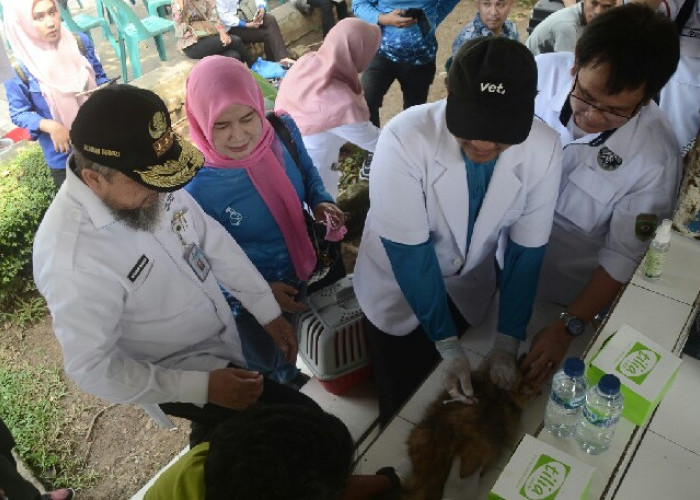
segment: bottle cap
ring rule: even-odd
[[[670,242],[671,235],[672,221],[669,219],[664,219],[661,224],[656,231],[655,240],[660,243],[666,243]]]
[[[619,378],[614,375],[610,374],[605,374],[600,380],[598,384],[599,390],[603,393],[609,395],[615,395],[619,393],[620,389],[620,382]]]
[[[583,361],[579,358],[575,357],[567,358],[564,364],[564,372],[567,376],[572,377],[579,377],[583,375],[585,370],[585,365]]]

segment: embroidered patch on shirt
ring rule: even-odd
[[[132,283],[136,281],[136,280],[146,267],[150,260],[144,255],[142,255],[134,266],[130,271],[127,276]]]
[[[241,213],[230,207],[226,207],[225,213],[229,215],[229,221],[232,226],[240,226],[243,220],[243,216]]]
[[[598,152],[597,159],[598,164],[603,170],[608,171],[613,171],[617,169],[623,162],[622,158],[607,147],[603,146]]]
[[[654,235],[659,222],[659,217],[655,214],[646,214],[642,213],[637,216],[635,222],[635,234],[638,239],[642,241],[646,241],[652,238]]]

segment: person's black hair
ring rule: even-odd
[[[272,405],[256,404],[218,426],[211,439],[209,452],[204,467],[207,500],[336,500],[340,498],[350,475],[354,452],[353,440],[344,424],[336,417],[318,408],[295,405]]]
[[[633,3],[611,9],[593,19],[585,28],[576,45],[575,52],[576,65],[580,68],[585,67],[603,67],[608,69],[608,78],[606,89],[609,95],[614,95],[624,91],[634,90],[644,85],[645,98],[649,99],[658,93],[675,71],[680,57],[679,38],[677,27],[670,19],[643,4]]]

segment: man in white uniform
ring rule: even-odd
[[[561,146],[556,133],[533,116],[536,87],[536,68],[533,57],[521,43],[501,37],[482,37],[468,41],[456,54],[448,75],[448,99],[411,108],[391,120],[381,133],[370,171],[370,207],[355,269],[354,287],[361,306],[366,315],[378,391],[381,423],[385,425],[440,359],[447,360],[445,386],[451,397],[468,404],[475,400],[469,376],[469,364],[457,338],[468,325],[481,323],[497,288],[494,260],[499,235],[505,228],[510,232],[500,284],[501,296],[498,331],[489,362],[491,378],[502,387],[510,387],[516,378],[516,355],[520,340],[524,339],[544,249],[549,236],[560,176]]]
[[[551,375],[563,358],[574,336],[581,334],[585,324],[610,304],[631,275],[654,233],[657,222],[671,215],[677,197],[680,175],[680,160],[676,138],[664,114],[651,99],[663,87],[675,70],[679,57],[678,35],[673,23],[644,5],[630,4],[613,9],[591,21],[578,42],[575,54],[563,53],[544,54],[537,57],[539,76],[536,114],[560,133],[564,149],[563,174],[553,227],[540,278],[540,297],[568,306],[565,312],[535,338],[523,365],[531,379],[540,384]]]
[[[661,91],[659,104],[661,108],[667,115],[678,138],[680,147],[685,148],[696,136],[700,127],[700,2],[696,0],[664,0],[661,4],[660,8],[662,12],[675,21],[679,30],[681,55],[678,68],[665,87]],[[658,4],[658,0],[649,0],[653,2]]]
[[[235,295],[266,329],[292,362],[298,350],[293,330],[283,317],[268,285],[229,234],[203,211],[182,188],[195,174],[204,161],[200,152],[173,133],[167,108],[155,93],[127,85],[116,85],[98,91],[80,108],[70,133],[75,153],[67,170],[67,180],[49,208],[35,237],[33,261],[35,280],[51,311],[54,329],[63,350],[66,372],[83,390],[113,402],[142,404],[154,416],[164,412],[193,420],[192,445],[202,440],[219,421],[259,400],[313,404],[307,397],[246,370],[234,319],[219,284]]]

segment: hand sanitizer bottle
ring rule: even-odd
[[[645,278],[649,280],[658,280],[662,273],[665,261],[670,249],[670,242],[672,221],[668,219],[664,219],[661,225],[657,228],[655,236],[648,249],[644,262],[643,269]]]

